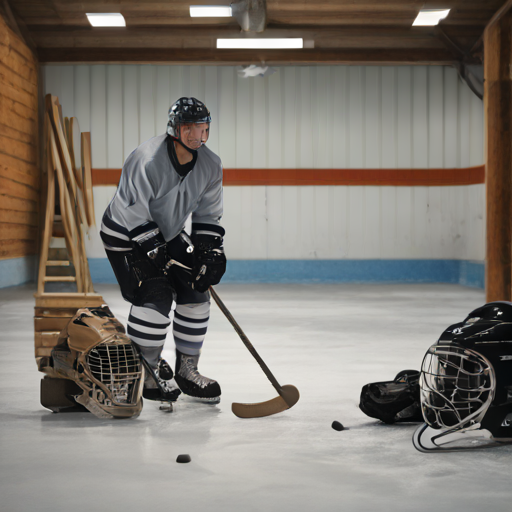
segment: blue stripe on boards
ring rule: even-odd
[[[228,260],[227,272],[223,282],[255,282],[326,283],[339,282],[368,283],[385,282],[396,283],[400,282],[421,283],[432,282],[459,283],[459,273],[460,261],[456,260],[248,260]]]
[[[91,276],[93,283],[117,283],[113,270],[107,258],[89,258],[88,260]]]
[[[485,266],[483,263],[475,261],[461,261],[460,274],[460,278],[459,283],[462,285],[484,289],[485,289]]]
[[[484,288],[484,263],[461,260],[228,260],[227,271],[221,283],[334,283],[338,282],[359,283],[451,283],[480,288]],[[89,262],[93,283],[117,283],[107,258],[90,258]]]
[[[30,255],[32,256],[0,260],[0,288],[15,286],[25,283],[35,281],[37,278],[37,272],[38,264],[36,256]]]

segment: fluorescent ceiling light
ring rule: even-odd
[[[220,6],[208,5],[198,5],[194,6],[190,5],[190,17],[232,17],[232,11],[231,6],[219,5]]]
[[[421,10],[413,23],[413,26],[433,26],[438,24],[440,20],[446,18],[451,9],[439,10],[429,10]]]
[[[292,49],[303,48],[303,38],[233,38],[231,39],[217,39],[217,48],[222,49]]]
[[[85,13],[90,23],[93,27],[125,27],[126,23],[124,17],[119,13]]]

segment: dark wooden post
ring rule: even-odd
[[[486,131],[486,193],[487,207],[486,288],[487,301],[504,300],[512,300],[512,129],[512,1],[508,1],[494,17],[486,28],[484,34],[484,67],[485,85],[484,96]]]

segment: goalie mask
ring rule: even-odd
[[[141,361],[123,327],[106,306],[99,308],[89,308],[79,309],[66,328],[61,332],[58,345],[53,348],[51,355],[51,372],[46,371],[50,376],[74,381],[77,390],[82,392],[75,395],[73,399],[99,418],[125,418],[138,416],[142,409],[143,370]]]
[[[422,412],[425,424],[418,428],[413,437],[413,444],[419,451],[450,450],[487,446],[492,443],[512,442],[512,302],[491,302],[473,311],[463,322],[450,326],[442,335],[438,342],[427,351],[422,364],[420,380],[420,396]]]
[[[167,133],[187,148],[194,151],[206,143],[208,139],[211,120],[210,112],[204,103],[192,97],[182,97],[175,102],[170,108],[168,114],[168,118]]]

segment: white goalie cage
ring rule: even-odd
[[[451,343],[440,343],[430,347],[425,356],[422,364],[420,380],[421,404],[423,416],[427,424],[434,429],[447,429],[453,432],[463,429],[480,422],[494,399],[496,387],[496,378],[493,366],[484,356],[473,350]]]
[[[114,336],[96,345],[85,354],[85,361],[89,370],[93,387],[92,392],[96,394],[97,401],[107,406],[116,405],[135,405],[137,401],[137,385],[142,377],[142,364],[132,345],[124,340]]]

